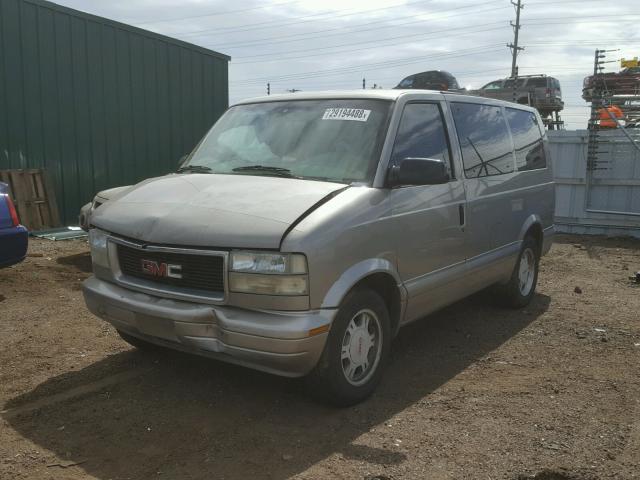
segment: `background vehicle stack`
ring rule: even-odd
[[[477,90],[469,90],[469,94],[502,100],[532,106],[538,110],[546,127],[550,129],[556,129],[563,128],[563,122],[560,117],[559,112],[563,110],[564,106],[560,84],[556,78],[542,74],[534,75],[511,77],[490,82]]]
[[[604,73],[602,65],[606,62],[606,50],[596,50],[593,75],[585,78],[583,84],[583,98],[592,104],[591,123],[595,122],[594,111],[597,116],[597,111],[605,105],[616,106],[621,109],[624,116],[624,127],[637,127],[640,120],[640,64],[637,57],[630,60],[622,59],[620,63],[621,67],[620,72],[610,72]]]
[[[640,150],[638,143],[638,137],[633,130],[626,130],[637,127],[640,110],[640,68],[637,57],[631,60],[621,59],[622,71],[603,73],[604,67],[607,50],[595,50],[593,75],[585,78],[583,84],[583,98],[591,104],[591,113],[588,125],[589,134],[588,143],[587,166],[588,171],[608,169],[610,161],[610,153],[620,150],[620,144],[627,144],[631,150]],[[610,135],[603,135],[612,125],[615,130],[619,130],[625,136],[619,140],[615,139],[621,136],[614,133]]]

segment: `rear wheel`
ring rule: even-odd
[[[523,242],[521,250],[514,270],[508,283],[497,287],[496,292],[501,303],[514,308],[520,308],[529,304],[534,295],[537,282],[539,266],[540,249],[535,239],[531,236],[526,236]]]
[[[365,288],[353,291],[345,298],[332,325],[323,354],[317,366],[307,378],[307,382],[316,397],[338,406],[348,406],[361,402],[373,393],[380,380],[390,347],[390,323],[388,309],[382,298],[374,291]]]

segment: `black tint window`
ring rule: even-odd
[[[459,85],[454,77],[452,77],[448,79],[448,84],[450,89],[459,89]]]
[[[518,171],[522,171],[542,168],[546,168],[546,161],[540,129],[535,115],[530,112],[510,108],[506,108],[506,115],[514,142],[516,155],[516,167]]]
[[[500,107],[486,105],[465,103],[452,103],[452,110],[462,151],[465,177],[472,178],[512,173],[514,169],[513,154],[506,124]]]
[[[414,80],[414,79],[413,75],[402,80],[399,85],[400,88],[409,88],[413,86]]]
[[[392,162],[398,162],[405,158],[429,158],[442,160],[450,169],[450,154],[442,116],[439,106],[435,104],[407,104],[404,109],[397,134],[392,156]]]
[[[503,88],[513,88],[514,86],[514,79],[506,79],[504,83]],[[519,78],[516,84],[517,88],[518,88],[522,87],[525,81],[525,79]]]
[[[547,87],[547,78],[545,77],[542,77],[538,78],[530,78],[528,81],[527,85],[531,87]]]
[[[414,81],[413,88],[420,89],[427,89],[430,83],[428,75],[422,74],[420,74],[416,76]]]
[[[446,81],[446,80],[442,74],[438,72],[427,72],[419,74],[419,76],[423,81],[428,82],[437,82]]]

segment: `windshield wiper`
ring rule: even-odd
[[[208,173],[212,172],[212,168],[202,165],[185,165],[187,166],[180,167],[177,171],[177,173],[193,172],[194,173]]]
[[[238,167],[231,169],[235,172],[253,172],[251,171],[260,172],[265,172],[280,176],[290,177],[294,177],[289,169],[281,167],[266,166],[260,165],[253,165],[247,166]]]

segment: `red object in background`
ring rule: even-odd
[[[621,109],[617,105],[613,105],[608,107],[599,109],[600,127],[603,128],[617,128],[617,123],[612,117],[619,119],[623,119],[624,115]]]
[[[20,223],[18,215],[13,202],[9,195],[3,195],[3,196],[8,207],[10,216],[12,221],[12,226],[18,226]]]

